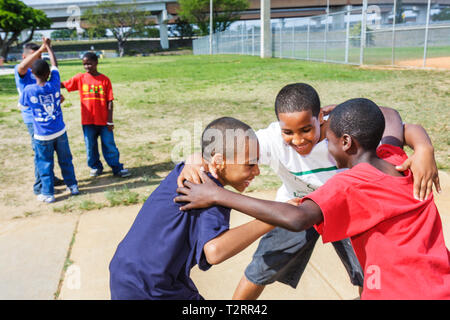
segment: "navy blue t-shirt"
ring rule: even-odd
[[[149,299],[193,300],[202,298],[190,277],[190,269],[197,264],[201,270],[206,271],[211,267],[204,256],[203,247],[208,241],[218,236],[229,228],[230,209],[217,206],[199,210],[192,210],[185,212],[179,210],[180,204],[174,203],[173,199],[177,196],[177,179],[185,164],[180,162],[175,168],[161,183],[157,189],[153,192],[142,207],[129,231],[118,247],[109,267],[110,273],[110,287],[112,299],[140,300]],[[220,182],[214,181],[220,186]]]

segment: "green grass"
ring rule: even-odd
[[[48,206],[35,208],[37,204],[31,191],[33,176],[32,152],[28,135],[17,110],[17,93],[12,76],[0,76],[0,193],[1,219],[7,217],[10,211],[23,216],[30,212],[73,213],[119,205],[139,204],[143,202],[175,165],[171,158],[172,151],[183,141],[187,144],[185,154],[199,148],[201,130],[213,119],[223,116],[233,116],[246,122],[255,129],[264,128],[276,119],[273,109],[276,94],[286,84],[296,82],[306,82],[315,87],[320,94],[322,105],[341,102],[354,97],[364,97],[372,99],[379,104],[396,108],[406,122],[422,124],[428,132],[435,146],[437,163],[440,169],[450,169],[448,153],[450,142],[449,130],[450,116],[450,71],[408,70],[376,70],[364,69],[354,66],[327,64],[285,59],[261,59],[257,57],[229,55],[209,56],[179,56],[131,57],[100,60],[99,71],[111,78],[115,97],[114,121],[115,125],[115,137],[121,156],[121,160],[133,175],[124,179],[113,177],[103,158],[106,172],[97,178],[90,178],[80,120],[79,97],[77,92],[71,93],[61,90],[67,101],[62,105],[77,177],[82,195],[70,198],[66,192],[56,194],[57,203]],[[255,180],[249,191],[277,188],[281,183],[269,168],[262,168],[263,174]],[[79,60],[60,62],[61,79],[65,80],[83,70]],[[59,169],[55,169],[56,174],[60,176]]]

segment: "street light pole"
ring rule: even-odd
[[[213,0],[210,0],[210,36],[209,41],[210,49],[210,53],[212,56],[213,46],[213,37],[212,39],[213,33]]]

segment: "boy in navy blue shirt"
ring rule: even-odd
[[[39,59],[35,60],[32,65],[32,72],[36,80],[36,84],[31,84],[25,87],[20,98],[20,105],[24,108],[30,108],[32,113],[36,159],[36,164],[42,183],[41,193],[37,197],[39,201],[50,203],[55,201],[54,194],[54,176],[53,172],[54,162],[54,151],[58,156],[58,162],[60,166],[64,181],[72,195],[79,194],[70,150],[61,108],[60,79],[55,55],[50,45],[50,39],[44,39],[44,44],[49,54],[52,66],[51,71],[46,61]],[[52,75],[48,82],[49,75]]]
[[[218,264],[241,251],[274,227],[257,220],[255,220],[229,230],[230,209],[218,205],[202,210],[194,210],[184,213],[179,210],[181,205],[172,201],[177,194],[177,179],[185,163],[180,163],[162,182],[146,201],[127,235],[119,245],[110,264],[110,286],[112,299],[126,299],[141,300],[150,299],[195,300],[203,299],[190,277],[190,269],[197,264],[201,270],[206,271],[214,264]],[[260,175],[257,163],[259,147],[255,133],[249,126],[234,118],[220,118],[209,124],[202,135],[202,149],[205,162],[205,168],[217,174],[218,178],[213,180],[220,188],[228,184],[241,193],[246,189],[255,176]]]

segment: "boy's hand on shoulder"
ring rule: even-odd
[[[299,206],[300,202],[301,202],[301,198],[295,198],[291,199],[285,202],[295,206]]]
[[[177,184],[180,188],[184,187],[184,181],[186,180],[193,183],[197,184],[201,184],[200,172],[203,167],[203,160],[201,154],[197,153],[194,153],[187,158],[184,166],[177,180]]]
[[[336,104],[331,104],[333,105],[328,105],[321,108],[323,115],[326,116],[330,114],[335,108],[338,105]]]
[[[174,198],[174,202],[179,203],[188,203],[180,208],[180,210],[186,211],[188,210],[200,208],[206,208],[215,205],[214,196],[223,189],[216,185],[214,181],[208,177],[204,171],[199,171],[200,178],[202,182],[201,184],[196,184],[189,181],[184,181],[184,187],[180,187],[176,190],[180,195]]]
[[[410,169],[414,178],[414,197],[418,200],[422,201],[428,198],[428,197],[432,192],[433,183],[435,185],[436,191],[440,193],[441,189],[439,180],[438,171],[434,156],[434,149],[419,149],[415,150],[413,155],[400,165],[395,167],[398,171],[402,172]]]

